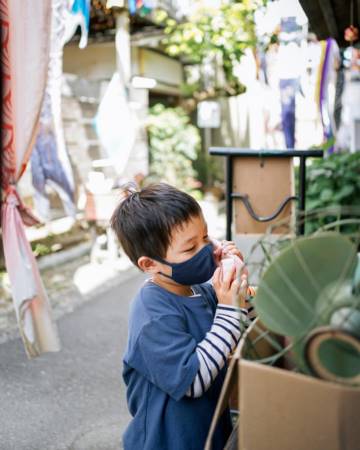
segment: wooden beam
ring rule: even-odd
[[[335,39],[339,38],[339,31],[337,26],[336,19],[334,15],[334,11],[330,0],[319,0],[319,4],[322,12],[324,16],[331,38],[332,37]]]

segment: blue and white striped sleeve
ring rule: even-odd
[[[218,374],[225,364],[228,357],[234,349],[238,342],[242,333],[249,324],[248,310],[223,304],[219,304],[216,310],[213,325],[202,341],[197,344],[196,351],[199,361],[199,369],[191,385],[186,394],[187,396],[195,398],[203,395],[213,382]]]

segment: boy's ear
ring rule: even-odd
[[[141,256],[138,260],[137,262],[140,269],[144,272],[154,274],[159,272],[160,270],[160,264],[156,261],[146,256]]]

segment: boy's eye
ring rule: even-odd
[[[207,234],[206,237],[205,235],[203,239],[207,241],[209,240],[209,236]]]
[[[195,246],[193,246],[190,248],[185,250],[184,252],[189,252],[195,249]]]

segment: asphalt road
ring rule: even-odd
[[[126,342],[127,332],[127,315],[130,301],[144,279],[140,274],[121,284],[116,285],[96,298],[82,305],[72,313],[61,318],[58,323],[63,349],[58,353],[46,354],[29,362],[26,356],[19,338],[0,345],[0,450],[121,450],[121,436],[129,419],[126,403],[125,390],[121,377],[122,366],[121,361]]]

